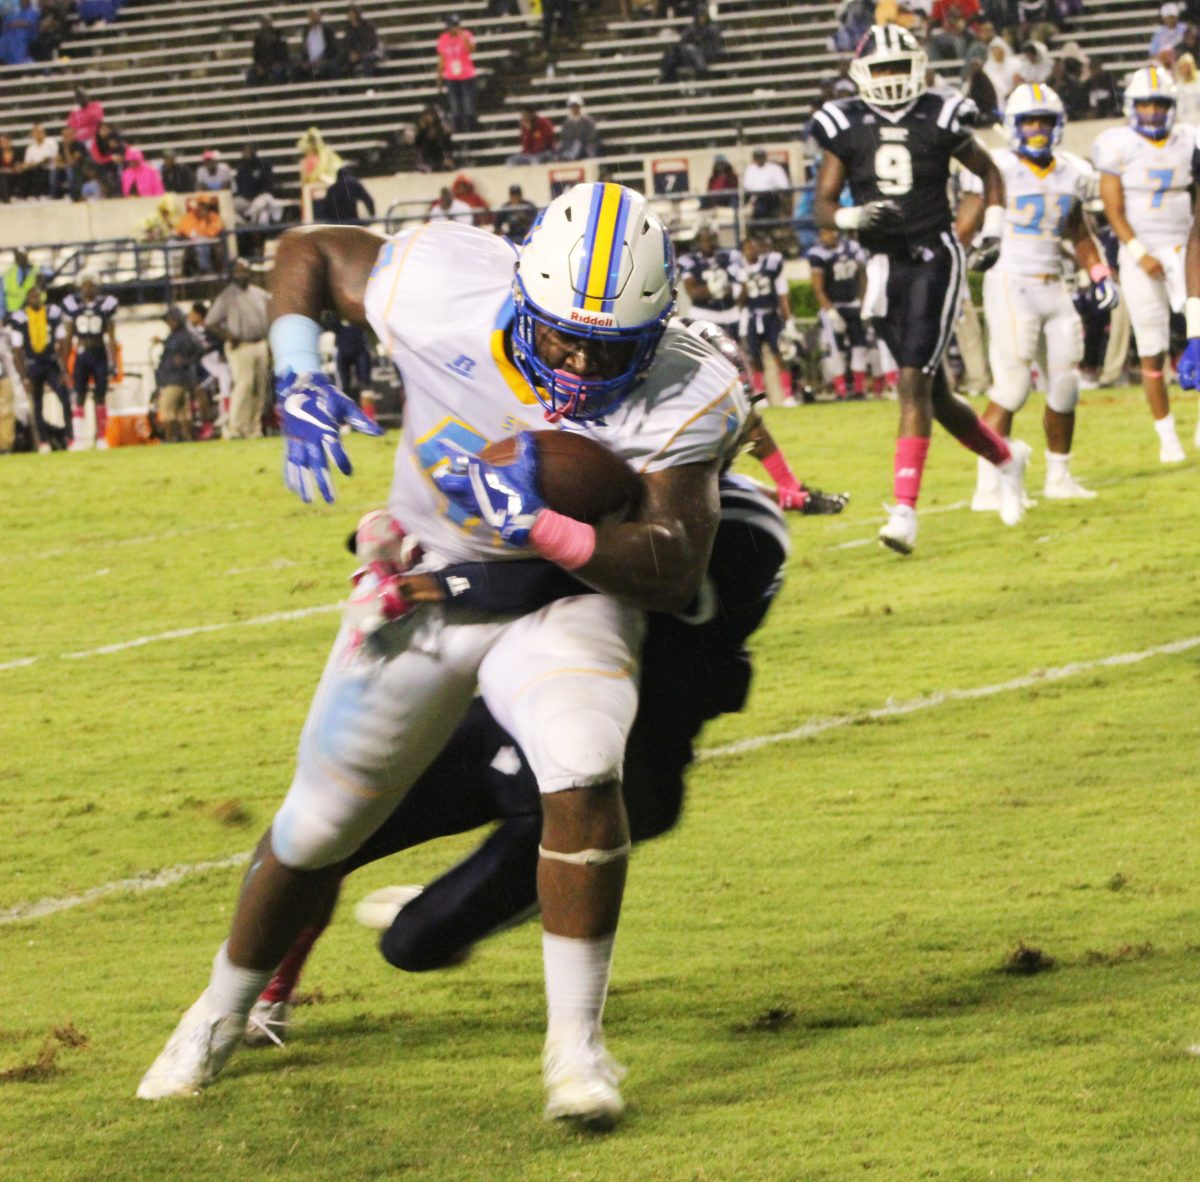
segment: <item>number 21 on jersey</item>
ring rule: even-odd
[[[1061,237],[1066,221],[1071,209],[1074,198],[1069,195],[1061,195],[1051,199],[1051,204],[1057,206],[1057,217],[1053,225],[1044,226],[1047,210],[1046,195],[1039,193],[1019,195],[1013,199],[1012,206],[1013,218],[1010,223],[1015,233],[1025,235]]]

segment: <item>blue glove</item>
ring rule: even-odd
[[[1177,376],[1181,387],[1185,389],[1200,389],[1200,338],[1193,338],[1188,341],[1177,367]]]
[[[433,479],[440,491],[454,504],[471,516],[480,518],[498,532],[504,542],[515,547],[526,547],[537,514],[546,507],[537,490],[538,454],[530,433],[523,432],[517,436],[517,454],[513,462],[502,467],[492,465],[476,456],[443,442],[440,446],[449,461],[449,465],[434,472]]]
[[[318,373],[295,374],[288,370],[276,378],[277,403],[286,444],[284,472],[285,485],[307,504],[312,500],[311,485],[314,481],[325,501],[332,504],[334,495],[329,479],[329,459],[333,461],[344,475],[351,475],[352,467],[341,442],[339,429],[343,423],[362,433],[379,436],[383,429],[365,416],[353,401],[335,387],[325,375]]]
[[[1116,307],[1120,298],[1118,289],[1111,279],[1105,278],[1094,283],[1091,289],[1091,298],[1096,309],[1102,311],[1110,310]]]

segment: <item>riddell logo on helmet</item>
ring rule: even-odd
[[[615,318],[611,315],[597,315],[581,313],[573,309],[569,315],[569,319],[573,322],[589,325],[602,326],[612,326],[615,322]]]

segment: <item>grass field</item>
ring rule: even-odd
[[[40,917],[25,908],[166,869],[227,860],[251,847],[288,783],[297,734],[336,622],[332,606],[349,570],[340,542],[361,511],[384,500],[394,441],[353,440],[357,473],[334,508],[300,506],[281,487],[277,441],[0,460],[0,688],[0,1178],[5,1182],[397,1179],[764,1180],[1052,1179],[1117,1182],[1200,1178],[1200,1061],[1186,1050],[1200,1039],[1200,879],[1195,834],[1200,672],[1200,487],[1196,462],[1166,470],[1139,394],[1121,391],[1088,394],[1081,410],[1075,474],[1102,494],[1094,503],[1040,504],[1017,530],[966,511],[975,461],[943,435],[931,450],[918,555],[903,561],[872,542],[890,482],[894,405],[821,406],[773,414],[771,424],[808,480],[855,494],[843,518],[791,520],[795,547],[783,596],[757,642],[757,682],[749,710],[708,730],[681,828],[634,856],[607,1020],[610,1047],[629,1066],[627,1122],[607,1139],[567,1134],[540,1121],[541,966],[536,927],[505,933],[456,971],[404,978],[382,962],[344,904],[301,985],[309,996],[286,1051],[245,1052],[198,1101],[146,1104],[133,1098],[138,1079],[204,981],[236,893],[238,866],[193,871],[158,889],[114,888]],[[347,886],[347,901],[385,882],[423,882],[468,845],[464,838],[368,868]],[[1040,489],[1039,408],[1029,407],[1017,433],[1039,444],[1031,485]],[[1196,420],[1190,398],[1177,407],[1186,439]]]

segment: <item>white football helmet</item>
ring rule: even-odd
[[[674,305],[675,262],[673,248],[665,228],[638,192],[614,183],[579,183],[553,200],[536,219],[520,251],[514,286],[515,315],[512,332],[514,361],[546,409],[547,418],[585,421],[601,417],[627,394],[651,362]],[[595,377],[580,377],[550,366],[537,354],[536,327],[539,323],[561,334],[610,344],[623,365],[619,373]]]
[[[1026,83],[1018,86],[1011,93],[1005,103],[1004,124],[1012,150],[1017,154],[1041,164],[1048,163],[1062,138],[1066,120],[1064,107],[1057,93],[1048,85],[1037,83]],[[1038,116],[1054,118],[1054,125],[1049,134],[1023,126],[1025,121]]]
[[[1165,139],[1174,123],[1177,104],[1177,90],[1170,73],[1161,66],[1149,65],[1134,72],[1127,80],[1124,96],[1124,112],[1134,130],[1152,140]],[[1147,117],[1139,117],[1135,108],[1137,103],[1154,102],[1160,109]]]
[[[878,107],[898,107],[912,102],[926,91],[927,54],[911,34],[899,25],[872,25],[860,42],[849,68],[849,76],[857,87],[860,96],[865,102]],[[899,66],[897,70],[875,73],[886,66]]]

